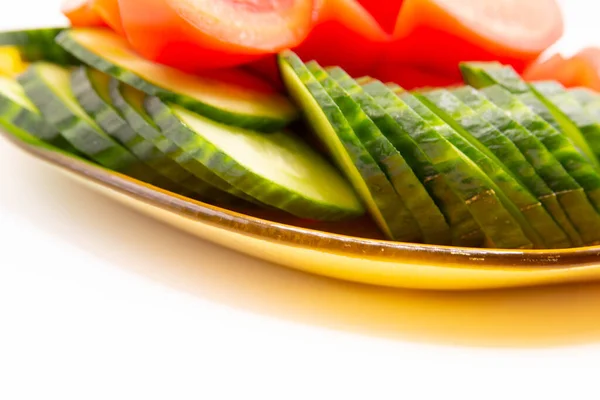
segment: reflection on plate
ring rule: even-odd
[[[345,280],[392,287],[462,290],[526,286],[594,280],[600,278],[600,246],[563,250],[518,251],[462,248],[399,243],[382,240],[374,225],[367,219],[345,223],[318,223],[302,221],[290,216],[263,210],[229,210],[181,197],[46,147],[24,142],[6,133],[7,138],[24,150],[75,179],[135,209],[201,238],[264,260],[307,272]]]

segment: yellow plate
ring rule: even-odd
[[[10,134],[4,134],[11,142],[73,178],[122,203],[201,238],[261,259],[307,272],[350,281],[392,287],[457,290],[503,288],[595,280],[600,278],[600,246],[563,250],[522,251],[477,249],[398,243],[382,240],[373,225],[368,219],[341,224],[304,222],[286,215],[258,210],[229,210],[185,198],[146,184],[45,146],[21,140]]]

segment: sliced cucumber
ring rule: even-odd
[[[485,157],[476,162],[514,204],[519,211],[516,215],[521,216],[522,227],[536,247],[542,248],[547,247],[551,248],[562,247],[568,239],[565,233],[557,224],[538,200],[527,189],[518,179],[529,178],[521,172],[526,169],[528,164],[514,144],[508,140],[502,134],[454,96],[448,90],[434,90],[421,95],[427,106],[444,120]],[[524,161],[526,165],[519,165]]]
[[[307,68],[322,85],[330,96],[338,106],[358,138],[388,178],[401,200],[399,212],[404,204],[407,218],[414,218],[421,231],[424,243],[435,244],[451,244],[450,229],[443,215],[419,179],[413,171],[412,167],[402,155],[382,133],[379,128],[347,91],[322,68],[315,61],[306,64]],[[360,89],[359,85],[354,85]]]
[[[297,117],[297,110],[286,98],[278,93],[252,89],[212,77],[204,77],[190,74],[162,65],[144,59],[132,51],[125,40],[111,31],[99,29],[71,29],[60,34],[57,40],[65,49],[89,65],[139,89],[150,95],[155,95],[162,99],[179,105],[219,122],[235,126],[266,131],[276,131],[287,125]]]
[[[306,113],[305,117],[345,175],[359,194],[375,221],[388,238],[401,241],[418,241],[422,240],[420,230],[414,219],[408,220],[399,210],[400,200],[386,176],[357,137],[339,108],[298,57],[292,51],[286,51],[279,56],[279,63],[283,79],[291,95]]]
[[[40,111],[44,118],[61,132],[62,136],[79,151],[104,167],[123,173],[147,182],[152,182],[157,177],[150,169],[144,166],[128,151],[106,134],[81,107],[73,94],[70,81],[72,73],[68,69],[52,64],[42,62],[31,65],[26,72],[18,78],[27,95]]]
[[[168,158],[174,161],[181,168],[172,168],[169,173],[178,181],[185,182],[192,179],[192,185],[200,185],[204,183],[243,200],[261,205],[258,201],[232,186],[198,161],[190,156],[180,147],[171,140],[165,137],[144,109],[144,101],[148,96],[134,88],[115,79],[111,79],[109,86],[111,100],[134,131],[153,144]]]
[[[576,106],[576,101],[571,100],[561,104],[568,108],[562,110],[534,87],[528,85],[512,67],[506,66],[490,65],[486,63],[463,63],[460,68],[467,83],[477,88],[498,84],[519,97],[524,102],[556,129],[563,132],[569,137],[588,160],[595,164],[595,168],[600,168],[600,162],[596,155],[594,147],[596,143],[588,143],[582,131],[578,128],[577,123],[586,121],[584,117],[580,122],[563,113],[571,107]],[[597,146],[600,150],[600,139]],[[580,116],[572,116],[577,118]]]
[[[145,104],[146,109],[153,120],[162,130],[163,134],[184,149],[189,156],[199,161],[229,183],[265,204],[288,212],[299,217],[320,220],[337,220],[355,217],[364,214],[362,206],[351,187],[329,163],[305,143],[291,133],[283,132],[265,134],[225,125],[210,120],[174,104],[169,105],[154,97],[147,97]]]
[[[484,94],[469,86],[453,90],[453,94],[466,105],[491,124],[516,146],[524,157],[518,164],[523,165],[526,161],[529,165],[521,171],[515,171],[515,174],[524,175],[528,178],[521,180],[546,208],[558,224],[568,236],[573,245],[579,246],[583,244],[582,238],[565,212],[573,206],[572,200],[579,198],[590,206],[581,188],[537,137],[520,124],[509,114],[489,100]],[[582,222],[578,217],[573,221]],[[494,86],[500,90],[504,89]],[[585,230],[584,226],[580,227]]]
[[[585,107],[589,104],[600,100],[600,94],[590,89],[581,87],[576,87],[578,88],[573,88],[569,90],[574,99],[579,102],[579,104]]]
[[[596,123],[600,123],[600,97],[587,103],[584,106],[587,113],[593,118]]]
[[[77,65],[81,62],[78,60],[56,43],[55,37],[68,28],[43,28],[39,29],[0,32],[0,46],[13,46],[18,49],[23,59],[28,62],[45,61],[63,65]]]

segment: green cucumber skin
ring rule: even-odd
[[[479,247],[483,245],[484,239],[483,234],[467,209],[462,202],[451,190],[442,176],[428,160],[429,168],[421,168],[421,174],[417,173],[418,177],[434,199],[438,200],[439,207],[450,224],[451,234],[451,243],[458,246]],[[338,67],[328,69],[329,74],[352,98],[362,109],[366,115],[378,128],[385,135],[390,135],[393,131],[401,129],[396,122],[378,105],[374,99],[364,92],[361,86],[344,71]],[[397,134],[402,135],[403,131]]]
[[[234,196],[249,203],[253,203],[257,205],[262,205],[260,202],[232,186],[196,160],[186,155],[185,151],[163,135],[159,128],[149,119],[144,118],[139,111],[129,104],[122,94],[120,89],[124,88],[124,84],[113,78],[109,89],[112,102],[133,130],[161,151],[164,156],[172,160],[178,168],[172,168],[168,174],[178,181],[197,188],[207,188],[203,192],[212,191],[211,187]]]
[[[234,198],[201,181],[195,180],[179,179],[177,168],[183,169],[172,160],[165,156],[152,142],[148,141],[136,133],[128,123],[107,99],[102,98],[94,86],[91,75],[92,71],[85,67],[81,67],[74,72],[72,78],[72,85],[73,91],[80,104],[95,120],[102,129],[135,155],[139,160],[159,174],[153,183],[167,190],[186,196],[222,203],[229,203],[234,202]]]
[[[83,62],[121,81],[130,85],[147,94],[157,97],[166,102],[170,102],[219,122],[233,126],[266,132],[277,132],[291,123],[294,119],[277,119],[264,116],[245,115],[231,112],[203,103],[188,96],[177,94],[159,87],[152,83],[127,70],[108,62],[96,54],[81,46],[65,31],[58,35],[56,41],[67,51]]]
[[[552,154],[571,178],[562,180],[563,184],[551,187],[557,194],[565,211],[582,237],[584,244],[592,244],[596,242],[600,231],[600,227],[596,213],[597,202],[592,201],[600,195],[600,176],[594,169],[593,165],[587,161],[568,138],[563,134],[555,129],[517,97],[513,96],[505,89],[497,85],[482,89],[482,93],[491,101],[506,112],[514,119],[530,132],[537,137],[540,141]]]
[[[407,220],[398,211],[400,200],[383,172],[356,136],[339,108],[304,64],[294,53],[286,52],[280,55],[280,63],[287,63],[301,82],[304,88],[318,104],[322,113],[333,128],[337,136],[336,140],[342,145],[344,154],[336,152],[335,143],[327,142],[327,138],[322,137],[322,141],[334,158],[340,170],[344,172],[355,188],[358,193],[360,185],[365,184],[369,193],[375,204],[370,204],[365,200],[375,220],[387,237],[393,240],[409,242],[420,242],[422,239],[420,230],[413,218]],[[357,182],[355,176],[345,170],[343,163],[343,156],[348,156],[362,182]],[[300,99],[296,99],[299,104]],[[308,122],[313,122],[307,118]]]
[[[571,192],[575,190],[580,196],[583,192],[552,154],[538,139],[503,110],[490,101],[482,93],[471,87],[464,87],[450,91],[461,101],[493,126],[514,144],[523,157],[519,162],[528,163],[529,167],[522,171],[512,171],[516,174],[524,174],[529,179],[522,179],[531,192],[536,196],[567,235],[572,245],[579,245],[583,243],[579,234],[573,225],[559,202],[559,196],[572,197]],[[504,161],[504,157],[499,157]],[[541,185],[538,181],[542,181]]]
[[[437,126],[432,125],[403,100],[383,84],[377,82],[364,85],[365,91],[376,100],[379,105],[392,117],[394,121],[413,137],[439,172],[445,176],[454,193],[460,197],[490,241],[498,248],[532,248],[532,243],[524,233],[521,227],[512,214],[507,211],[499,196],[502,192],[498,191],[488,177],[455,146],[460,137],[444,123]]]
[[[24,30],[0,32],[0,46],[15,46],[19,51],[23,59],[28,62],[45,61],[67,66],[81,64],[81,62],[74,57],[55,42],[56,37],[69,28],[44,28],[40,29]]]
[[[443,215],[407,162],[401,154],[382,133],[377,126],[365,113],[346,90],[323,69],[315,62],[306,63],[307,68],[321,84],[341,110],[356,135],[388,178],[409,214],[409,218],[414,218],[421,231],[425,243],[432,244],[449,245],[451,242],[450,229]]]
[[[556,82],[539,82],[532,85],[536,92],[545,99],[545,102],[552,104],[552,108],[557,110],[565,116],[581,133],[588,144],[597,161],[600,156],[600,124],[595,121],[586,111],[584,107],[560,84]]]
[[[335,221],[358,217],[363,211],[342,209],[316,203],[303,197],[302,194],[292,192],[260,177],[242,166],[207,140],[205,140],[185,125],[174,113],[169,106],[156,97],[148,97],[145,102],[145,107],[152,119],[161,129],[164,135],[185,150],[186,156],[193,158],[238,189],[267,205],[280,209],[301,218]]]
[[[147,182],[151,181],[155,177],[145,168],[141,168],[138,160],[129,152],[108,136],[97,127],[92,125],[87,121],[74,113],[69,108],[44,80],[42,73],[47,64],[43,63],[31,65],[18,79],[27,95],[40,111],[42,115],[48,122],[58,129],[63,137],[74,147],[92,160],[105,167]],[[69,86],[63,89],[68,90],[71,97],[75,100]]]

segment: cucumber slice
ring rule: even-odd
[[[134,88],[117,80],[112,78],[109,86],[111,101],[132,128],[136,132],[145,139],[154,144],[164,155],[172,160],[182,168],[173,168],[169,173],[176,176],[178,181],[195,180],[194,185],[198,185],[202,182],[245,201],[261,205],[258,201],[232,186],[198,161],[191,157],[180,147],[162,134],[159,127],[154,123],[144,108],[144,101],[148,96]]]
[[[68,69],[52,64],[41,62],[31,65],[18,79],[22,85],[27,95],[40,111],[44,118],[61,132],[61,135],[79,151],[102,166],[131,176],[147,182],[151,182],[157,177],[149,168],[145,167],[128,151],[107,135],[102,130],[81,107],[73,94],[70,81],[72,75]]]
[[[458,99],[491,124],[516,146],[524,158],[518,157],[520,165],[525,166],[523,170],[514,172],[518,175],[524,175],[528,178],[522,180],[528,188],[540,201],[558,224],[568,236],[572,245],[581,246],[583,242],[578,232],[565,212],[573,207],[577,203],[572,203],[571,199],[580,198],[589,206],[582,189],[573,179],[540,140],[503,110],[487,99],[485,95],[471,87],[464,87],[451,91]],[[578,217],[574,220],[581,222]],[[580,227],[585,230],[585,226]]]
[[[585,104],[585,109],[588,114],[593,118],[596,123],[600,123],[600,98],[599,98]]]
[[[23,59],[28,62],[43,61],[51,62],[61,65],[78,65],[82,63],[56,43],[55,37],[68,28],[60,28],[47,28],[27,30],[10,31],[0,32],[0,46],[13,46],[18,49]]]
[[[277,131],[297,118],[297,110],[288,99],[277,93],[270,93],[228,83],[219,79],[188,74],[178,70],[146,60],[131,50],[126,41],[118,35],[108,30],[98,29],[71,29],[60,34],[57,40],[65,49],[87,64],[116,78],[148,94],[157,96],[166,101],[174,103],[219,122],[235,126],[265,131]]]
[[[118,141],[141,161],[157,172],[162,177],[156,184],[164,188],[181,194],[219,203],[231,203],[235,201],[233,197],[200,180],[194,178],[191,174],[183,175],[186,171],[157,148],[153,142],[147,140],[136,132],[129,124],[112,103],[110,95],[110,77],[102,72],[85,67],[81,67],[73,73],[72,82],[73,91],[80,104],[105,132]]]
[[[298,217],[319,220],[338,220],[360,216],[364,213],[362,206],[351,187],[329,163],[299,138],[287,132],[264,134],[221,124],[198,115],[177,105],[164,103],[156,97],[148,97],[145,102],[146,109],[153,120],[162,130],[163,134],[183,148],[190,157],[194,158],[232,185],[245,192],[263,203],[288,212]]]
[[[519,210],[516,215],[520,216],[523,229],[536,248],[552,248],[563,247],[568,238],[541,204],[526,188],[519,180],[529,178],[523,171],[530,172],[532,168],[523,158],[517,147],[496,129],[459,100],[447,90],[435,90],[420,95],[428,107],[460,134],[467,141],[486,157],[477,163],[500,188]]]
[[[401,241],[421,241],[421,232],[413,217],[407,220],[399,209],[400,201],[392,186],[385,175],[357,137],[339,108],[327,93],[321,84],[317,81],[297,55],[289,50],[279,55],[279,64],[283,79],[289,92],[306,114],[306,119],[326,147],[338,166],[359,194],[377,224],[388,238]]]
[[[556,129],[565,133],[574,143],[577,147],[588,160],[594,164],[596,168],[600,168],[600,163],[593,149],[575,123],[561,110],[533,87],[527,84],[513,68],[509,66],[499,66],[498,64],[476,63],[463,63],[460,67],[466,82],[471,85],[477,88],[481,88],[497,84],[503,87],[517,96]],[[573,102],[569,101],[569,106],[573,106]]]
[[[593,102],[600,101],[600,94],[590,89],[581,87],[576,87],[578,88],[573,88],[569,90],[574,99],[580,103],[584,107]]]
[[[28,98],[22,86],[16,81],[10,78],[0,76],[0,118],[6,121],[10,125],[20,129],[32,135],[45,142],[69,152],[78,153],[60,134],[58,130],[44,119],[40,112]]]
[[[424,243],[435,244],[451,244],[450,229],[443,215],[407,161],[363,110],[360,106],[340,84],[330,77],[328,73],[313,60],[305,65],[313,75],[321,84],[340,109],[358,138],[388,178],[401,200],[397,211],[408,213],[407,218],[414,218],[421,231]],[[359,85],[355,84],[359,89]]]
[[[503,194],[475,162],[468,157],[470,145],[411,94],[406,92],[400,94],[401,98],[380,82],[374,81],[364,85],[364,90],[377,101],[378,105],[384,109],[403,130],[411,135],[428,158],[439,172],[443,174],[454,193],[459,196],[494,247],[507,248],[529,248],[533,245],[509,209],[515,207],[511,202],[504,198]],[[519,216],[518,210],[513,214]]]
[[[531,85],[535,91],[543,102],[546,104],[558,121],[565,132],[570,136],[577,135],[581,135],[586,142],[593,153],[597,162],[600,155],[600,124],[595,121],[586,111],[584,107],[558,82],[538,82]]]

